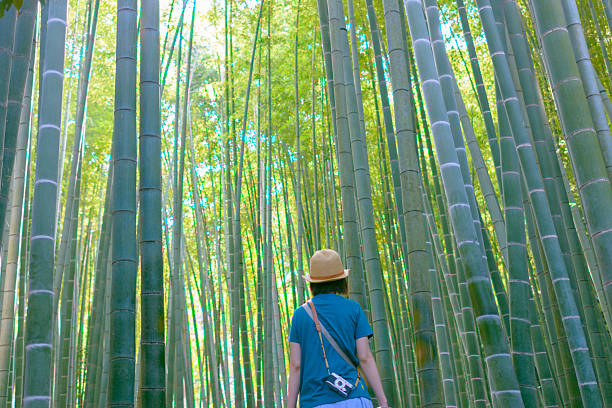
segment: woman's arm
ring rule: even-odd
[[[373,356],[370,349],[368,337],[363,337],[356,340],[357,355],[364,374],[368,382],[374,391],[381,408],[388,408],[388,404],[382,385],[379,373]]]
[[[299,343],[290,342],[290,370],[289,374],[288,397],[288,408],[296,408],[298,395],[300,386],[300,382],[301,352],[301,348]]]

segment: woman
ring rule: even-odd
[[[299,393],[300,399],[300,408],[372,408],[372,403],[362,376],[364,376],[374,391],[382,408],[389,408],[384,392],[376,364],[371,352],[368,339],[374,334],[359,303],[346,298],[348,291],[347,278],[350,270],[344,269],[339,254],[332,250],[324,249],[316,252],[310,260],[310,273],[304,277],[310,284],[312,299],[294,311],[289,335],[290,347],[290,368],[288,408],[296,408]],[[363,374],[357,373],[356,364],[360,367]]]

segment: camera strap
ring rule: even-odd
[[[328,341],[339,355],[353,368],[357,371],[357,378],[355,386],[359,383],[360,379],[360,373],[358,368],[353,362],[346,354],[341,348],[324,326],[320,322],[314,304],[311,299],[305,305],[304,303],[304,308],[308,315],[314,322],[320,339],[323,355],[328,373],[330,370],[327,358],[322,339],[322,335],[325,336]]]

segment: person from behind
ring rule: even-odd
[[[294,311],[289,334],[290,350],[290,373],[288,389],[288,408],[296,408],[299,394],[300,408],[373,408],[365,381],[369,383],[376,396],[381,408],[388,408],[388,404],[382,385],[377,367],[369,345],[369,338],[374,334],[363,310],[357,302],[348,298],[348,280],[349,270],[345,269],[338,253],[330,249],[317,250],[310,260],[310,273],[303,277],[309,284],[312,298]]]

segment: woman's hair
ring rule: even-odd
[[[319,294],[332,293],[343,295],[348,295],[348,282],[346,277],[342,279],[318,283],[310,282],[310,291],[313,297]]]

